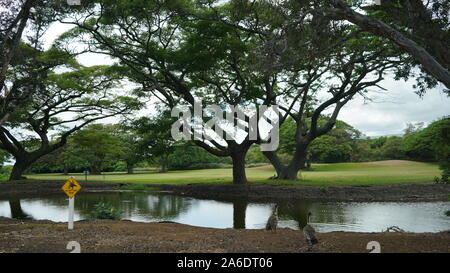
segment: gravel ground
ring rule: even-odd
[[[336,232],[318,234],[319,243],[312,248],[307,247],[302,231],[286,229],[280,229],[275,232],[262,230],[253,230],[217,229],[196,227],[174,223],[141,223],[126,221],[110,221],[76,222],[74,230],[68,231],[66,223],[56,223],[48,221],[37,221],[29,220],[23,221],[0,218],[0,253],[21,252],[48,252],[52,253],[69,252],[66,248],[68,241],[76,241],[80,243],[82,252],[99,252],[104,253],[117,252],[128,253],[132,252],[145,253],[231,253],[260,252],[275,253],[290,252],[294,253],[305,252],[370,252],[366,248],[368,241],[378,241],[381,246],[381,252],[429,252],[450,253],[450,232],[432,233],[402,233],[398,232],[382,233],[370,233]]]

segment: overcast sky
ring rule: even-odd
[[[394,134],[401,134],[407,123],[425,122],[427,124],[444,116],[450,115],[450,99],[443,92],[443,87],[428,90],[426,94],[421,98],[415,93],[412,87],[414,81],[395,81],[391,79],[383,80],[381,85],[388,90],[382,94],[371,94],[374,101],[366,103],[360,98],[350,101],[341,112],[338,118],[350,124],[368,136],[376,136]]]
[[[406,81],[396,81],[392,79],[386,79],[380,85],[388,90],[382,93],[372,93],[370,97],[374,100],[366,103],[362,98],[357,98],[347,104],[341,111],[339,118],[353,126],[368,136],[376,136],[397,134],[401,134],[407,123],[425,122],[427,124],[444,116],[450,115],[450,99],[443,92],[443,85],[437,88],[429,90],[422,98],[415,94],[413,88],[414,80]],[[111,60],[105,56],[96,54],[87,54],[84,56],[80,56],[79,61],[86,66],[102,64],[110,64]],[[65,31],[70,28],[66,25],[58,24],[52,26],[48,31],[45,38],[47,48],[54,39]]]

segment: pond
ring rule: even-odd
[[[263,229],[272,211],[274,203],[256,203],[244,201],[225,202],[210,200],[204,200],[161,193],[133,192],[117,192],[111,193],[100,192],[78,194],[75,201],[75,220],[89,219],[95,204],[99,202],[108,202],[121,212],[122,219],[144,222],[171,221],[201,227]],[[366,232],[380,232],[391,226],[397,226],[409,232],[437,232],[450,229],[450,217],[445,215],[445,211],[450,210],[450,202],[320,202],[298,201],[287,203],[279,203],[279,227],[285,227],[293,229],[300,229],[305,226],[308,212],[312,212],[311,223],[319,232],[343,231]],[[60,222],[66,222],[68,199],[61,194],[54,196],[4,200],[0,200],[0,216],[21,219],[26,218],[40,220],[45,219]]]

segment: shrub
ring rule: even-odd
[[[450,162],[447,158],[447,160],[441,160],[439,163],[439,167],[442,172],[441,175],[440,182],[444,184],[448,184],[450,183],[449,179],[450,175]]]
[[[0,171],[0,181],[4,181],[8,180],[9,177],[12,170],[12,166],[8,166],[10,165],[6,166],[1,166]]]
[[[443,174],[441,178],[437,177],[438,176],[434,177],[434,179],[435,184],[450,184],[450,180],[448,175]]]
[[[93,219],[110,219],[115,220],[120,219],[120,211],[116,210],[112,205],[106,202],[101,202],[94,205],[95,208],[91,214]]]
[[[123,161],[117,161],[111,166],[113,171],[116,172],[122,172],[127,170],[127,167],[125,162]]]

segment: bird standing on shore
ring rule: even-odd
[[[311,246],[318,243],[318,241],[315,234],[315,229],[309,224],[310,222],[310,218],[312,214],[310,211],[308,214],[307,221],[307,225],[303,228],[303,232],[306,240],[308,244],[309,245]]]
[[[275,206],[273,210],[272,214],[269,218],[266,225],[266,230],[275,230],[277,229],[278,219],[278,205],[275,205]]]

